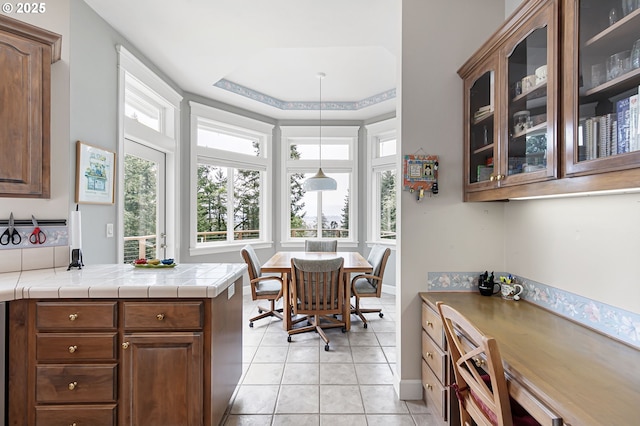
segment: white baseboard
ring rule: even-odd
[[[423,389],[421,380],[394,380],[394,388],[400,400],[419,400],[423,399]],[[394,378],[397,379],[397,376]]]
[[[396,295],[396,286],[386,285],[383,283],[382,289],[381,291],[382,293]]]

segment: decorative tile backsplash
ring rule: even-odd
[[[519,282],[525,287],[521,297],[526,300],[562,316],[566,317],[583,325],[599,331],[640,349],[640,315],[593,300],[518,276]],[[429,272],[428,277],[428,291],[477,291],[477,278],[481,272]],[[509,275],[504,272],[496,272],[494,276]]]

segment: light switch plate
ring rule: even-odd
[[[228,299],[231,299],[235,293],[235,283],[234,283],[230,285],[227,290],[228,290]]]
[[[106,237],[108,238],[112,238],[114,235],[114,230],[113,223],[107,223],[106,226]]]

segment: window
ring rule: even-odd
[[[370,213],[368,218],[369,240],[373,242],[395,243],[396,237],[397,173],[397,143],[395,125],[395,119],[367,126],[370,156],[369,157],[368,186]]]
[[[358,127],[342,126],[322,127],[322,155],[320,156],[319,127],[282,127],[282,139],[284,170],[282,211],[291,213],[287,216],[283,215],[283,243],[301,242],[309,238],[328,238],[337,239],[344,243],[357,242],[356,227],[352,226],[357,213],[353,200],[357,198],[357,145]],[[320,157],[322,169],[326,175],[337,181],[337,191],[306,192],[303,187],[304,181],[315,174],[320,166]]]
[[[269,226],[270,200],[268,178],[270,169],[268,154],[270,150],[272,126],[244,117],[191,102],[192,143],[194,168],[193,174],[192,197],[193,201],[191,251],[196,254],[229,250],[230,243],[238,245],[250,242],[267,242],[272,238]]]

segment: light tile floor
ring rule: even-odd
[[[345,334],[338,328],[325,330],[330,340],[330,351],[324,351],[324,343],[315,332],[294,335],[290,344],[279,319],[263,319],[255,322],[253,328],[248,327],[249,318],[257,314],[257,303],[248,295],[244,295],[243,330],[243,374],[224,422],[225,426],[248,425],[293,425],[298,426],[315,425],[347,426],[375,425],[408,426],[437,424],[434,417],[422,401],[402,401],[397,398],[393,386],[396,357],[395,344],[395,296],[383,294],[382,298],[363,299],[362,307],[383,307],[384,318],[379,318],[378,314],[366,314],[370,325],[365,329],[360,319],[352,314],[352,329]]]

